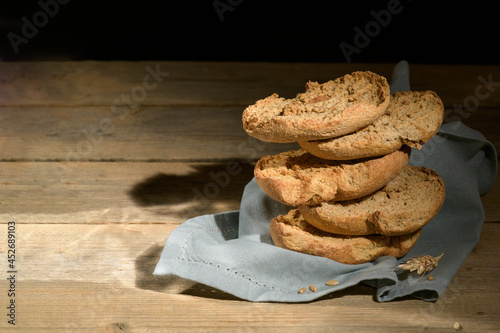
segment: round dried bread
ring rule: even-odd
[[[243,127],[248,134],[263,141],[282,143],[331,138],[346,134],[367,126],[384,113],[389,103],[390,97],[390,89],[387,80],[383,77],[368,71],[358,71],[321,84],[317,82],[307,82],[305,93],[299,93],[295,98],[287,99],[280,97],[276,94],[260,100],[245,109],[242,116]]]
[[[300,206],[299,209],[303,217],[312,225],[321,230],[332,233],[348,235],[362,235],[379,234],[391,236],[407,234],[419,230],[434,218],[443,204],[445,197],[445,186],[443,181],[435,171],[424,167],[406,166],[398,176],[381,189],[360,199],[338,202],[324,202],[314,206]]]
[[[339,235],[323,231],[314,227],[305,220],[298,209],[293,209],[286,215],[280,215],[272,220],[270,226],[270,234],[276,246],[298,252],[319,256],[326,257],[341,263],[348,264],[359,264],[368,262],[385,255],[392,256],[399,258],[407,254],[417,241],[421,233],[421,230],[406,235],[396,236],[374,235],[364,236],[355,236]]]
[[[405,91],[395,93],[391,96],[390,101],[385,113],[371,124],[364,128],[352,133],[339,137],[323,140],[304,141],[298,142],[303,149],[320,158],[334,160],[346,160],[384,155],[399,149],[403,144],[415,148],[420,149],[424,143],[431,139],[438,131],[443,121],[444,115],[444,107],[442,101],[434,91]]]
[[[411,148],[404,146],[403,148],[385,156],[373,158],[345,161],[331,161],[318,158],[301,149],[281,153],[276,155],[263,157],[257,163],[254,171],[254,175],[257,183],[266,194],[277,201],[290,206],[315,205],[325,201],[338,200],[349,200],[359,198],[380,189],[397,176],[409,160]]]

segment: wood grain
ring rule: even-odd
[[[318,301],[300,304],[266,303],[254,303],[243,301],[216,289],[173,276],[155,277],[151,274],[160,255],[165,240],[176,226],[171,224],[118,225],[18,224],[19,272],[19,292],[16,298],[19,305],[19,316],[15,331],[71,331],[83,329],[96,332],[207,331],[302,331],[307,328],[316,331],[328,331],[333,327],[349,332],[427,331],[436,332],[452,331],[453,324],[458,321],[466,331],[494,332],[500,325],[500,308],[498,304],[500,284],[494,273],[500,269],[497,259],[500,249],[493,245],[500,236],[500,224],[485,224],[481,243],[475,248],[441,298],[433,304],[410,298],[394,302],[378,303],[373,300],[375,290],[365,285],[359,285],[324,297]],[[1,279],[0,289],[6,290],[6,281]],[[2,332],[8,327],[4,321],[0,321]],[[1,229],[0,237],[5,238],[5,228]],[[0,300],[3,304],[6,296],[2,294]],[[2,272],[7,268],[2,260]]]
[[[109,107],[0,107],[0,122],[7,124],[0,134],[0,144],[3,148],[0,152],[0,160],[7,161],[124,161],[215,161],[229,159],[255,160],[267,154],[276,154],[283,151],[298,148],[298,144],[279,144],[262,142],[249,136],[242,128],[242,107],[222,107],[167,106],[163,107],[143,107],[139,110],[125,114],[114,114]]]
[[[235,160],[227,160],[213,163],[156,162],[0,162],[0,191],[2,195],[0,202],[0,222],[14,218],[20,223],[180,223],[189,218],[205,214],[212,214],[239,209],[240,201],[245,186],[253,177],[254,163]],[[498,181],[489,193],[482,198],[486,214],[486,222],[500,222],[500,188]],[[235,171],[229,175],[228,168]]]
[[[298,144],[280,144],[264,142],[251,137],[243,130],[241,116],[243,107],[219,107],[165,106],[163,107],[145,107],[122,116],[113,114],[108,107],[0,107],[0,122],[7,124],[0,133],[0,161],[94,161],[98,160],[111,161],[203,161],[231,159],[241,159],[254,161],[263,156],[299,148]],[[466,118],[461,119],[466,125],[483,133],[496,147],[500,147],[500,132],[489,130],[491,126],[500,125],[499,109],[489,108],[478,108]],[[448,120],[458,120],[458,115],[451,115]]]
[[[0,71],[2,75],[0,82],[0,106],[41,106],[128,105],[121,95],[132,95],[133,89],[138,98],[140,88],[146,81],[148,88],[158,83],[154,88],[149,89],[141,105],[215,105],[219,106],[238,105],[248,105],[275,92],[282,96],[291,97],[303,90],[306,82],[310,80],[321,82],[327,81],[357,70],[371,70],[390,79],[394,64],[285,63],[205,62],[107,62],[86,61],[82,62],[28,62],[0,63]],[[412,90],[435,90],[447,106],[462,103],[467,96],[475,96],[477,87],[482,82],[479,77],[495,83],[500,81],[500,67],[481,65],[474,66],[409,64]],[[494,85],[492,94],[480,101],[482,107],[496,106],[500,105],[500,95],[498,85]],[[155,80],[151,74],[151,70],[156,73],[168,73]]]
[[[0,220],[4,221],[14,218],[20,223],[107,223],[111,222],[136,223],[180,223],[191,217],[239,209],[239,205],[244,186],[253,178],[253,164],[235,161],[214,163],[154,163],[108,162],[65,163],[49,162],[22,162],[0,163],[2,174],[0,189],[2,194]],[[232,174],[227,173],[229,164]]]
[[[464,332],[496,332],[500,327],[499,247],[500,223],[485,223],[480,241],[437,302],[429,303],[408,297],[388,303],[374,302],[374,289],[364,285],[355,286],[308,303],[294,304],[246,302],[214,288],[173,276],[155,278],[152,274],[168,235],[189,217],[238,209],[244,187],[252,177],[254,162],[262,156],[296,148],[296,145],[268,144],[249,138],[241,127],[241,113],[246,106],[275,92],[285,97],[291,97],[303,90],[308,79],[323,82],[356,70],[370,70],[390,78],[394,64],[371,64],[203,62],[86,62],[0,62],[0,241],[0,272],[7,272],[7,221],[17,221],[18,307],[16,328],[8,326],[5,316],[0,322],[0,331],[33,332],[185,332],[301,332],[308,330],[319,332],[338,330],[344,332],[454,332],[453,324],[459,322]],[[500,145],[500,66],[425,65],[410,64],[412,90],[435,90],[445,103],[448,121],[459,120],[479,131],[499,149]],[[500,186],[497,181],[490,193],[482,197],[487,222],[500,222]],[[6,306],[8,282],[4,273],[0,278],[0,307]],[[224,179],[229,167],[237,171]]]

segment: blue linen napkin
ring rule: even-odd
[[[432,221],[423,228],[422,234],[416,245],[405,257],[398,260],[390,256],[385,256],[368,263],[353,265],[342,264],[329,259],[286,250],[275,246],[270,236],[269,227],[270,220],[280,214],[286,214],[291,208],[275,201],[262,192],[254,179],[247,184],[244,190],[239,211],[200,216],[188,220],[173,231],[168,238],[154,272],[158,276],[172,274],[208,285],[249,301],[301,302],[314,300],[328,294],[363,282],[374,287],[377,300],[383,302],[409,295],[428,301],[436,301],[444,291],[470,252],[478,242],[485,216],[480,196],[486,194],[492,188],[497,172],[497,156],[494,146],[480,133],[459,122],[443,124],[437,135],[418,150],[413,149],[409,164],[434,169],[442,178],[446,187],[446,198],[442,208]],[[432,271],[433,281],[414,273],[404,274],[394,269],[398,264],[412,257],[426,254],[436,256],[444,253],[437,268]],[[410,89],[408,64],[404,61],[395,66],[391,83],[391,93]],[[301,288],[315,285],[317,291],[298,292]],[[324,282],[336,279],[339,283],[335,286],[327,286]]]

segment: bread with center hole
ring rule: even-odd
[[[363,236],[350,236],[333,234],[318,229],[309,224],[302,216],[298,209],[292,209],[287,215],[280,215],[272,220],[270,226],[270,231],[272,239],[276,246],[286,249],[307,254],[324,257],[346,264],[359,264],[368,262],[385,255],[392,256],[399,258],[407,254],[415,244],[420,236],[421,230],[406,235],[396,236],[375,235]]]
[[[254,171],[254,175],[257,183],[266,194],[277,201],[290,206],[315,205],[325,201],[337,200],[352,200],[369,194],[384,186],[398,175],[409,160],[411,149],[405,146],[403,148],[390,154],[374,158],[345,161],[329,161],[318,158],[301,149],[297,150],[284,152],[276,155],[263,157],[257,163]]]
[[[356,200],[331,202],[323,202],[314,206],[300,206],[299,209],[302,215],[310,224],[319,229],[327,232],[348,235],[359,235],[380,234],[392,236],[407,234],[419,230],[432,220],[439,211],[444,202],[445,196],[445,189],[444,182],[435,171],[424,167],[406,166],[398,176],[378,191]]]
[[[243,128],[251,136],[266,142],[284,143],[331,138],[353,132],[370,124],[384,113],[390,101],[390,90],[388,82],[384,77],[368,71],[358,71],[321,84],[309,81],[306,85],[305,92],[297,94],[294,98],[286,99],[275,94],[260,100],[246,108],[242,115]]]
[[[444,117],[444,108],[441,100],[434,91],[405,91],[393,94],[385,113],[371,124],[364,128],[343,136],[323,140],[303,141],[299,142],[301,148],[320,158],[334,160],[346,160],[384,155],[392,152],[404,145],[419,149],[438,132]]]

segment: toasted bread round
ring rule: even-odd
[[[298,142],[303,149],[320,158],[334,160],[346,160],[384,155],[399,149],[403,144],[415,148],[420,149],[424,143],[431,139],[438,131],[442,123],[444,115],[444,108],[441,99],[433,91],[405,91],[393,94],[385,113],[371,124],[364,128],[349,134],[339,137],[324,140],[304,141]]]
[[[338,202],[324,202],[314,206],[300,206],[299,209],[303,217],[312,225],[321,230],[332,233],[348,235],[362,235],[379,234],[392,236],[407,234],[419,230],[432,220],[441,208],[445,198],[445,184],[435,171],[424,167],[406,166],[398,176],[381,189],[364,197],[354,200]]]
[[[319,256],[326,257],[341,263],[348,264],[359,264],[371,261],[379,257],[386,255],[397,257],[401,257],[407,254],[417,241],[421,233],[421,229],[408,235],[396,236],[373,235],[367,236],[354,236],[338,235],[320,230],[309,224],[302,216],[298,209],[293,209],[286,215],[280,215],[272,220],[270,226],[270,234],[276,246],[298,252]]]
[[[316,157],[301,149],[297,150],[284,152],[277,155],[263,157],[257,163],[254,171],[255,179],[262,190],[273,199],[290,206],[315,205],[325,201],[337,200],[351,200],[367,195],[381,188],[397,176],[409,160],[411,149],[405,146],[401,149],[390,154],[381,157],[340,162],[324,160]]]
[[[353,132],[370,124],[384,113],[389,103],[390,97],[390,89],[387,80],[383,77],[368,71],[348,74],[334,80],[320,84],[316,82],[307,82],[305,93],[300,93],[294,98],[290,99],[280,98],[277,93],[258,101],[244,110],[242,117],[243,127],[248,134],[263,141],[282,143],[331,138]]]

